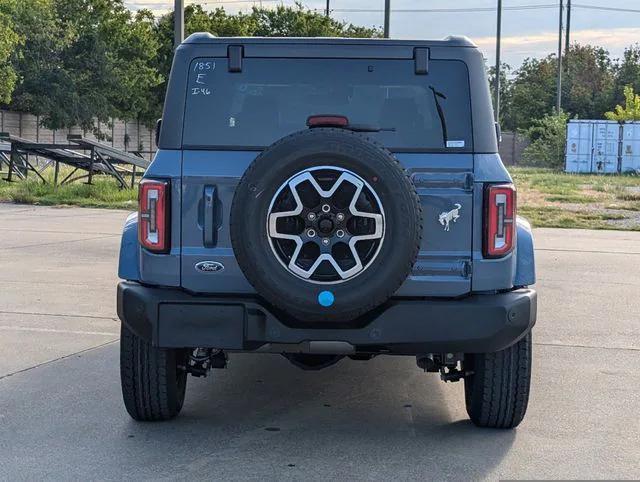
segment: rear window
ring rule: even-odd
[[[430,60],[428,75],[415,75],[413,60],[323,59],[272,59],[244,58],[242,72],[228,73],[226,58],[201,58],[193,61],[190,68],[183,137],[184,148],[263,148],[289,134],[306,128],[306,120],[310,115],[331,114],[347,116],[348,122],[384,130],[368,134],[392,150],[423,150],[470,151],[472,147],[469,83],[466,65],[459,61]]]

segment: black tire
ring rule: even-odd
[[[529,399],[532,359],[532,336],[530,332],[521,340],[510,347],[496,353],[476,354],[466,354],[464,360],[464,368],[466,372],[474,372],[469,376],[465,377],[465,387],[466,409],[473,423],[480,427],[508,429],[517,427],[525,416]]]
[[[301,322],[348,322],[384,303],[404,282],[413,266],[419,250],[422,233],[422,214],[420,202],[414,186],[407,173],[389,151],[360,134],[345,130],[329,128],[316,128],[296,133],[279,141],[260,154],[248,169],[237,187],[231,211],[231,240],[237,261],[244,274],[259,294],[272,304]],[[383,206],[386,218],[384,240],[376,257],[366,269],[353,278],[337,284],[318,284],[299,278],[284,267],[274,254],[269,243],[266,222],[271,201],[282,184],[299,172],[325,165],[329,165],[348,170],[358,175],[374,188]],[[335,303],[328,308],[319,305],[318,294],[329,288],[335,297]]]
[[[183,405],[185,395],[187,374],[184,369],[180,369],[179,365],[186,366],[187,351],[183,350],[156,348],[136,335],[123,324],[121,328],[120,351],[120,362],[121,384],[124,403],[127,411],[132,418],[138,421],[161,421],[171,419],[178,415]]]

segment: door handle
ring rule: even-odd
[[[203,242],[205,247],[214,247],[217,242],[217,232],[215,224],[216,202],[216,186],[205,186],[204,191],[204,213],[203,236]]]

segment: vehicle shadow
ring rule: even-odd
[[[360,478],[383,477],[419,478],[486,477],[502,460],[515,440],[516,432],[479,429],[467,420],[464,404],[462,384],[443,384],[436,375],[421,372],[411,357],[381,357],[369,362],[358,362],[345,359],[333,367],[317,372],[300,371],[279,355],[236,355],[231,357],[228,370],[214,372],[210,379],[191,379],[183,412],[179,418],[166,424],[130,424],[129,429],[153,439],[155,447],[163,447],[186,462],[182,467],[181,475],[215,472],[218,476],[236,478],[239,474],[280,477],[286,475],[319,478]]]
[[[517,432],[476,429],[466,418],[462,384],[443,384],[436,375],[421,372],[410,357],[382,357],[366,362],[346,360],[319,372],[303,372],[278,355],[231,355],[228,370],[216,370],[206,379],[190,378],[184,410],[177,419],[162,423],[137,423],[128,417],[122,402],[118,369],[118,344],[110,345],[4,379],[0,385],[0,470],[8,469],[20,479],[79,479],[83,480],[168,479],[262,480],[303,479],[321,480],[386,479],[476,479],[507,473],[499,468],[515,440]]]

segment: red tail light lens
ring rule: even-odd
[[[170,187],[170,183],[165,181],[151,180],[145,179],[140,182],[139,189],[139,202],[138,235],[139,241],[142,247],[154,252],[168,252],[170,245],[169,230],[170,208],[169,199]]]
[[[516,190],[512,184],[507,184],[503,185],[490,185],[485,188],[485,214],[484,225],[485,229],[484,248],[484,256],[490,258],[496,258],[505,256],[513,250],[515,240],[516,218]]]
[[[346,116],[336,115],[314,115],[307,118],[307,127],[345,127],[349,125],[349,121]]]

